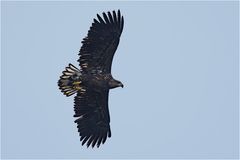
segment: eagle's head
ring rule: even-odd
[[[115,80],[116,79],[111,79],[109,82],[109,88],[111,89],[119,87],[122,87],[123,89],[124,86],[121,81]]]

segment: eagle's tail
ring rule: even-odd
[[[81,74],[80,70],[73,65],[71,64],[69,64],[62,73],[63,73],[60,77],[58,84],[59,88],[64,95],[69,96],[70,96],[77,92],[77,91],[82,89],[81,86]]]

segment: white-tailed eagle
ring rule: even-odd
[[[93,148],[96,144],[97,148],[106,141],[107,137],[111,137],[110,122],[110,118],[108,104],[109,90],[118,87],[123,87],[123,84],[119,81],[114,79],[111,74],[111,68],[113,57],[119,43],[121,34],[123,30],[124,22],[123,16],[121,15],[120,10],[116,11],[103,13],[102,17],[97,14],[97,19],[94,19],[86,37],[82,40],[82,46],[79,52],[79,57],[78,61],[80,65],[80,69],[70,64],[66,67],[58,82],[59,88],[64,95],[70,96],[76,93],[74,100],[74,109],[75,113],[74,117],[78,117],[75,121],[80,135],[80,141],[82,141],[82,145],[92,146]]]

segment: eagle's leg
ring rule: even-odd
[[[81,81],[77,81],[73,82],[73,85],[77,85],[81,84]]]
[[[73,82],[73,88],[77,90],[81,90],[80,83],[81,85],[81,81],[77,81]]]

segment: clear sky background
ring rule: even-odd
[[[238,2],[234,2],[2,2],[2,49],[1,53],[2,79],[1,136],[2,158],[128,158],[238,158],[238,112],[238,23]],[[81,40],[85,37],[90,26],[97,13],[120,9],[125,19],[125,24],[119,47],[114,58],[112,73],[115,78],[121,80],[126,88],[113,89],[110,93],[109,104],[110,108],[112,137],[98,149],[87,148],[80,144],[76,125],[73,116],[73,97],[66,98],[58,89],[57,82],[62,70],[70,63],[77,65],[78,54],[81,44]]]

